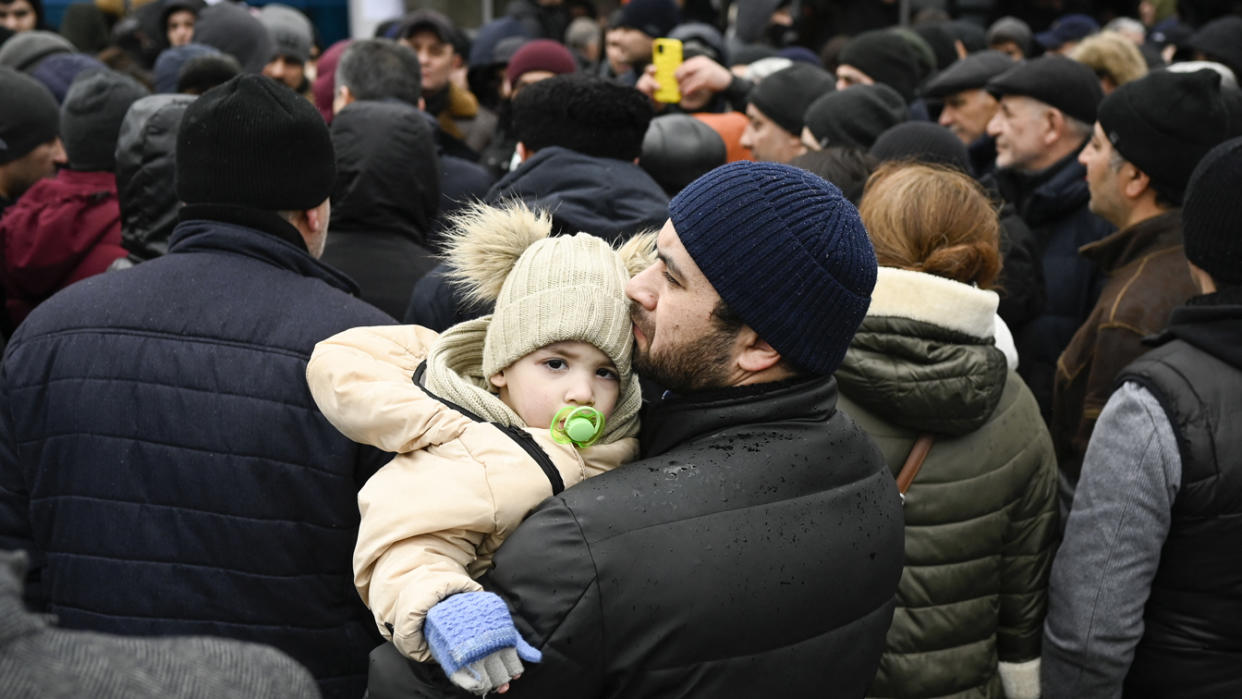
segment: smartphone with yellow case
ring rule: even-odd
[[[656,68],[655,77],[659,86],[653,97],[656,101],[664,103],[678,103],[682,99],[675,76],[676,71],[683,61],[683,49],[681,40],[669,38],[656,38],[653,42],[653,64]]]

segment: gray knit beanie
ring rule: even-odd
[[[149,94],[148,90],[131,78],[107,69],[82,74],[71,85],[60,111],[61,135],[71,168],[80,171],[113,171],[115,167],[115,153],[117,140],[125,114],[134,102]]]

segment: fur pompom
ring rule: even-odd
[[[450,217],[450,226],[445,237],[445,257],[449,270],[448,277],[469,301],[489,304],[495,302],[509,273],[527,248],[550,235],[552,228],[552,218],[545,212],[532,211],[522,202],[514,200],[495,207],[480,203],[468,205]]]
[[[657,231],[645,231],[634,235],[624,242],[618,250],[618,254],[625,264],[630,277],[636,276],[656,261],[656,245]]]

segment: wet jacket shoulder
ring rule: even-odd
[[[331,129],[338,173],[332,196],[331,221],[323,261],[340,269],[359,284],[362,298],[395,318],[401,317],[415,282],[435,265],[427,238],[440,205],[440,169],[432,128],[417,108],[397,102],[355,101],[344,108],[334,118]]]
[[[1102,278],[1094,263],[1079,254],[1079,248],[1102,239],[1113,230],[1111,224],[1090,212],[1087,206],[1090,195],[1085,179],[1085,168],[1077,162],[1075,153],[1035,176],[998,170],[995,177],[1005,199],[1011,202],[1034,235],[1042,267],[1045,295],[1043,312],[1015,333],[1021,361],[1018,371],[1034,394],[1046,419],[1050,416],[1056,359],[1095,305],[1102,283]]]
[[[640,231],[659,229],[668,217],[668,197],[654,180],[635,163],[586,155],[560,147],[553,146],[542,149],[496,183],[487,194],[486,201],[496,203],[507,198],[518,198],[530,207],[550,211],[558,230],[565,233],[588,232],[612,241],[625,238]]]
[[[210,634],[275,645],[312,670],[326,696],[359,696],[364,686],[367,651],[379,641],[368,614],[353,592],[349,562],[358,526],[356,490],[384,462],[385,454],[347,440],[318,412],[305,385],[305,364],[316,341],[352,326],[390,323],[384,314],[351,295],[352,283],[308,254],[290,226],[286,236],[263,232],[233,216],[231,222],[198,218],[178,224],[167,255],[126,270],[95,276],[56,295],[28,318],[7,347],[0,383],[0,546],[31,550],[35,576],[28,596],[67,627],[140,635]],[[284,221],[267,213],[273,231]]]
[[[836,410],[835,380],[821,378],[724,390],[711,395],[663,400],[644,415],[643,459],[588,480],[544,502],[501,547],[483,584],[510,602],[519,631],[543,652],[543,662],[530,666],[509,691],[519,697],[710,697],[799,696],[862,696],[873,676],[889,623],[901,562],[902,521],[895,485],[873,444],[847,416]],[[456,696],[426,666],[407,669],[406,696]]]
[[[180,120],[185,110],[196,98],[189,95],[151,95],[136,102],[127,113],[118,137],[116,157],[117,186],[122,226],[122,244],[136,260],[151,259],[167,252],[169,237],[177,222],[180,203],[175,191],[175,149]]]
[[[1034,398],[993,342],[996,294],[927,274],[882,268],[868,313],[838,373],[842,394],[841,405],[881,447],[892,478],[899,473],[917,436],[930,432],[936,439],[905,500],[905,567],[898,593],[898,603],[878,674],[867,695],[879,697],[933,697],[962,694],[1000,699],[1013,682],[1028,689],[1009,696],[1037,696],[1040,646],[1049,572],[1057,533],[1056,464],[1049,436],[1042,425]]]
[[[13,325],[20,323],[33,309],[57,291],[77,281],[106,271],[113,261],[127,254],[121,246],[121,228],[115,176],[110,172],[80,172],[64,169],[54,178],[41,180],[25,192],[15,205],[6,210],[0,224],[0,237],[3,243],[3,277],[8,315]]]
[[[1116,378],[1122,369],[1149,349],[1141,340],[1166,328],[1172,310],[1198,293],[1189,271],[1182,244],[1180,210],[1174,210],[1133,225],[1082,249],[1082,254],[1096,263],[1106,279],[1099,301],[1058,360],[1054,391],[1052,431],[1061,468],[1072,482],[1076,480],[1096,420],[1116,385]]]

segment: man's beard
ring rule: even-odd
[[[633,360],[635,370],[643,377],[674,393],[687,394],[729,385],[728,363],[731,358],[736,332],[713,326],[710,332],[678,347],[666,347],[660,352],[653,352],[654,332],[650,325],[635,317],[635,322],[647,339],[648,345],[646,351],[636,347]]]

